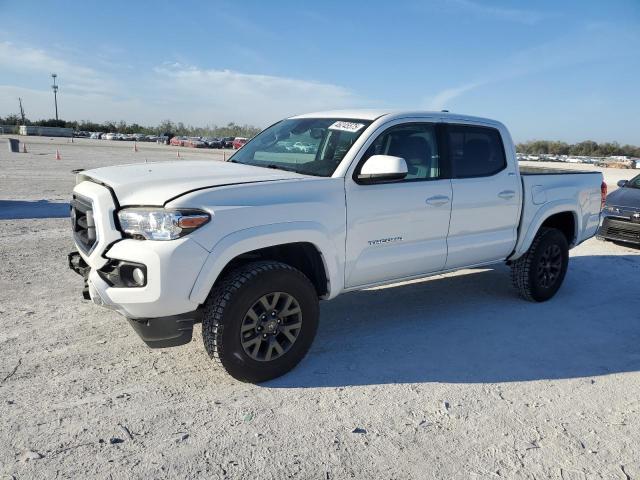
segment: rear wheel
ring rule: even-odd
[[[219,362],[230,375],[239,380],[250,382],[261,382],[281,376],[296,366],[309,350],[317,329],[319,313],[318,300],[315,288],[304,274],[288,265],[273,261],[259,261],[242,266],[225,276],[213,289],[204,307],[203,336],[205,347],[211,358]]]
[[[522,297],[530,301],[540,302],[548,300],[556,294],[563,282],[568,266],[568,243],[563,233],[556,229],[550,228],[541,228],[528,251],[511,265],[512,273],[512,282]]]

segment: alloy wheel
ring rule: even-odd
[[[544,288],[550,288],[558,281],[562,268],[562,253],[560,247],[556,244],[552,244],[547,247],[540,256],[537,269],[537,278],[540,286]]]
[[[240,332],[241,342],[244,352],[253,360],[265,362],[271,361],[281,357],[291,348],[298,338],[302,325],[302,312],[299,302],[290,294],[283,292],[273,292],[262,296],[252,305],[246,313],[242,323]]]

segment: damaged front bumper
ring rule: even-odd
[[[78,251],[73,251],[68,254],[68,264],[69,268],[75,272],[83,277],[84,281],[84,287],[82,291],[82,295],[85,300],[89,300],[91,299],[89,291],[88,280],[90,268],[84,260]]]
[[[200,322],[203,314],[199,308],[193,311],[181,314],[148,318],[135,318],[130,316],[126,310],[111,301],[107,295],[102,295],[100,290],[105,291],[108,286],[104,280],[97,272],[93,272],[82,257],[79,252],[75,251],[68,254],[68,267],[84,278],[84,286],[82,293],[84,299],[93,301],[93,303],[116,311],[126,317],[131,326],[146,344],[152,348],[163,348],[183,345],[191,341],[194,324]]]

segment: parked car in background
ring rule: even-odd
[[[116,133],[110,133],[112,132],[108,133],[107,133],[102,136],[102,139],[107,140],[116,140]]]
[[[232,148],[233,146],[233,142],[235,139],[235,137],[224,137],[222,140],[223,144],[222,148]]]
[[[194,148],[205,148],[208,146],[201,139],[200,137],[187,137],[183,142],[183,146]]]
[[[156,143],[160,144],[169,145],[170,143],[170,138],[172,137],[161,135],[157,137],[156,142]]]
[[[203,140],[207,145],[210,148],[215,148],[219,149],[223,147],[223,143],[221,139],[213,137],[205,137]]]
[[[236,150],[239,149],[246,144],[247,140],[247,138],[241,137],[237,137],[233,140],[232,144],[232,148]]]
[[[630,180],[619,180],[618,185],[619,189],[615,190],[607,196],[602,219],[597,235],[599,239],[640,245],[640,174]]]
[[[173,146],[184,146],[184,143],[186,139],[186,137],[178,136],[174,136],[174,137],[170,139],[169,144]]]

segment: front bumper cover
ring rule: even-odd
[[[101,296],[99,290],[89,279],[91,270],[78,251],[68,253],[68,265],[70,269],[83,277],[84,281],[83,298],[90,300],[97,304],[117,311],[125,316],[132,327],[144,342],[151,348],[165,348],[183,345],[191,341],[194,324],[202,321],[202,312],[200,308],[190,312],[174,315],[150,318],[131,318],[117,306]]]
[[[200,322],[202,318],[202,311],[199,309],[192,312],[176,315],[146,319],[135,319],[127,318],[128,322],[145,343],[151,348],[162,348],[178,346],[191,342],[194,323]]]

